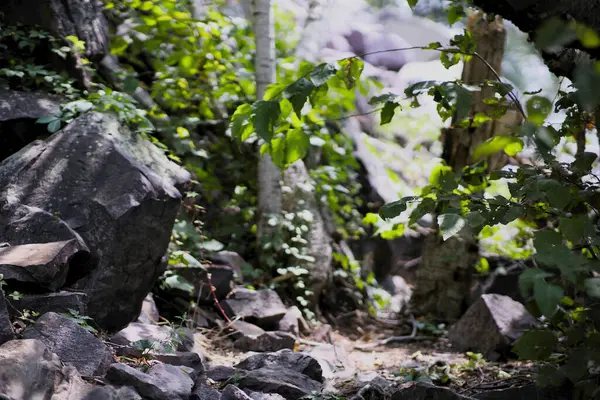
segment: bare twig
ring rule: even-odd
[[[362,345],[356,345],[354,349],[361,350],[369,350],[381,346],[394,342],[420,341],[421,340],[434,340],[438,338],[434,336],[416,336],[417,330],[417,322],[411,313],[410,318],[412,325],[412,331],[410,335],[400,336],[391,336],[387,338]]]

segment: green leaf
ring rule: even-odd
[[[457,121],[461,121],[467,117],[470,111],[472,104],[472,92],[464,87],[459,85],[455,85],[456,97],[456,101],[455,105],[456,109],[455,113]]]
[[[334,76],[335,76],[339,68],[337,64],[322,63],[318,66],[309,74],[309,78],[315,87],[320,87],[325,84]]]
[[[111,38],[111,44],[110,48],[111,54],[119,56],[124,54],[129,45],[129,43],[121,36],[115,36]]]
[[[463,4],[452,3],[447,10],[447,19],[450,26],[451,26],[460,20],[466,15],[464,6],[463,7]]]
[[[544,97],[540,96],[534,96],[527,100],[526,106],[527,116],[528,121],[533,123],[537,125],[542,125],[547,117],[552,111],[552,102],[548,99]]]
[[[179,290],[184,292],[192,294],[194,291],[194,286],[187,280],[179,275],[176,274],[169,276],[165,279],[164,283],[167,288]]]
[[[361,75],[364,68],[364,63],[361,59],[354,57],[345,59],[339,61],[340,68],[337,74],[344,82],[346,86],[349,90],[354,88],[359,80]]]
[[[594,152],[583,152],[575,155],[575,160],[571,165],[571,169],[576,172],[577,172],[581,175],[586,175],[591,172],[593,163],[597,160],[597,156]]]
[[[589,111],[593,110],[600,102],[600,75],[598,72],[598,61],[594,65],[580,64],[575,68],[573,85],[578,90],[575,94],[579,106]]]
[[[434,212],[437,205],[436,201],[431,198],[424,198],[420,203],[413,211],[410,216],[409,221],[411,224],[416,222],[421,218],[426,215]]]
[[[384,104],[384,106],[381,111],[381,120],[380,124],[383,125],[388,124],[393,119],[395,112],[396,108],[400,107],[400,103],[394,102],[389,101]]]
[[[541,279],[539,279],[534,282],[534,297],[538,306],[543,314],[544,315],[549,318],[556,312],[556,309],[564,295],[564,291],[562,287],[548,283]]]
[[[407,0],[407,2],[410,8],[412,9],[417,5],[419,0]]]
[[[301,119],[301,111],[305,104],[309,96],[314,91],[315,87],[312,82],[305,78],[301,78],[288,86],[284,91],[284,97],[290,101],[297,116]]]
[[[588,296],[595,298],[600,298],[600,278],[589,278],[585,280],[584,285]]]
[[[461,216],[457,214],[443,214],[438,216],[437,220],[439,225],[443,240],[445,241],[459,233],[466,225],[466,220]]]
[[[440,60],[444,67],[447,69],[459,63],[461,59],[461,54],[456,52],[441,51],[440,54]]]
[[[413,97],[438,85],[438,81],[423,81],[410,85],[410,86],[406,88],[404,92],[407,97]]]
[[[124,91],[128,93],[133,93],[140,85],[140,81],[136,78],[132,76],[127,76],[124,81],[123,86],[124,84]]]
[[[47,124],[55,120],[59,119],[60,118],[54,115],[46,115],[48,116],[43,116],[39,118],[35,121],[35,123],[42,124]]]
[[[325,98],[328,92],[329,87],[327,83],[325,83],[321,85],[315,90],[310,94],[309,99],[313,107],[317,107],[320,101],[324,98]]]
[[[578,23],[575,28],[576,34],[578,38],[584,47],[590,49],[594,49],[600,47],[600,36],[594,30],[589,28],[585,26],[580,23]]]
[[[255,102],[252,106],[252,121],[258,135],[262,139],[269,143],[273,136],[274,127],[280,116],[281,112],[279,101],[266,101],[262,100]]]
[[[529,360],[546,360],[553,352],[554,348],[558,343],[558,338],[554,332],[545,330],[531,330],[524,333],[515,344],[512,350],[518,355],[520,359]]]
[[[47,127],[48,132],[53,133],[57,132],[61,127],[61,120],[59,119],[55,119],[48,124]]]
[[[477,228],[483,225],[486,221],[485,217],[483,216],[481,212],[477,211],[473,212],[471,212],[467,214],[465,218],[470,227],[475,228]]]
[[[179,67],[187,71],[191,69],[194,63],[194,60],[193,56],[189,55],[185,55],[179,59]]]
[[[380,208],[379,213],[380,217],[384,219],[390,219],[394,218],[398,216],[407,209],[407,204],[412,201],[414,201],[418,198],[410,196],[412,197],[405,197],[399,200],[387,203]]]
[[[548,272],[538,268],[528,268],[521,273],[519,277],[519,288],[521,293],[524,298],[529,298],[529,293],[533,288],[536,281],[545,279],[554,276]]]
[[[550,206],[555,207],[562,210],[571,202],[571,195],[569,187],[553,179],[539,179],[537,182],[537,186],[540,192],[544,194],[550,205]]]
[[[248,104],[243,104],[238,107],[232,116],[230,126],[233,138],[238,139],[236,140],[244,141],[244,133],[250,130],[250,132],[245,136],[249,136],[251,132],[252,127],[251,118],[252,107]]]
[[[305,157],[310,147],[310,141],[308,136],[301,127],[288,132],[286,136],[286,154],[285,161],[286,165],[292,164],[292,163]]]
[[[286,151],[286,142],[284,137],[276,137],[271,140],[270,145],[270,155],[274,164],[280,167],[285,167]]]
[[[280,95],[284,90],[287,86],[285,84],[281,83],[272,83],[274,84],[269,84],[265,90],[262,101],[263,100],[272,100]]]
[[[595,235],[595,230],[593,225],[588,216],[583,214],[579,215],[576,215],[572,217],[560,217],[560,231],[567,240],[575,244],[579,244],[583,241]]]
[[[522,151],[524,145],[522,139],[514,136],[503,136],[495,136],[478,145],[473,152],[473,159],[477,161],[503,150],[507,155],[513,156]]]
[[[368,102],[369,105],[375,105],[384,104],[388,102],[394,102],[397,100],[398,96],[394,94],[390,93],[385,93],[387,94],[384,94],[372,97]]]
[[[535,36],[536,45],[543,51],[551,53],[561,50],[566,45],[576,39],[576,32],[571,26],[555,16],[542,24],[536,31]]]

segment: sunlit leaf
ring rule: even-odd
[[[527,116],[529,121],[537,125],[541,125],[545,120],[552,110],[552,102],[548,99],[544,97],[540,96],[534,96],[527,100],[526,106]]]
[[[443,240],[447,240],[452,237],[459,233],[466,225],[466,220],[461,216],[457,214],[442,214],[438,216],[438,223]]]
[[[288,165],[292,163],[305,157],[310,146],[310,141],[308,136],[301,127],[288,132],[286,136],[286,150],[285,163]]]
[[[473,160],[480,160],[498,152],[503,151],[510,156],[514,156],[523,150],[523,142],[521,138],[501,135],[502,136],[495,136],[478,145],[473,152]]]

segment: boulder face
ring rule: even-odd
[[[105,53],[109,47],[108,34],[108,25],[102,11],[102,7],[99,2],[92,0],[68,0],[64,1],[58,0],[9,0],[2,3],[0,10],[4,15],[5,20],[30,26],[38,26],[57,36],[65,37],[69,35],[74,35],[85,42],[85,56],[91,58],[97,57]]]
[[[0,165],[0,239],[12,246],[77,239],[89,249],[89,259],[81,263],[70,263],[65,284],[68,288],[83,292],[87,295],[88,313],[100,328],[109,331],[118,331],[138,316],[145,297],[166,266],[163,259],[167,249],[171,231],[180,203],[180,187],[190,179],[189,173],[170,161],[157,147],[120,125],[116,116],[91,112],[79,117],[45,141],[35,141],[3,161]]]

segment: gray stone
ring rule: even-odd
[[[236,280],[243,281],[243,268],[250,265],[237,253],[230,251],[220,251],[209,256],[208,258],[215,264],[227,265],[231,267],[234,271],[236,276]]]
[[[527,311],[523,305],[506,296],[495,294],[485,294],[472,304],[464,315],[449,329],[448,336],[454,348],[460,351],[474,351],[483,354],[488,360],[495,360],[510,350],[511,346],[522,334],[525,330],[536,324],[535,318]]]
[[[284,400],[286,399],[282,396],[278,394],[274,393],[264,393],[245,390],[246,394],[253,400]]]
[[[223,299],[233,290],[234,271],[232,267],[225,265],[191,266],[176,266],[171,267],[176,273],[184,278],[194,286],[193,298],[198,300],[198,304],[203,305],[213,305],[215,301],[210,289],[211,283],[215,291],[215,295],[219,301]],[[210,274],[210,283],[207,275]],[[181,294],[187,295],[185,292]]]
[[[18,23],[32,27],[38,26],[56,36],[64,38],[67,36],[72,35],[85,42],[85,49],[84,53],[86,57],[93,59],[107,52],[109,48],[108,31],[108,24],[103,14],[101,5],[93,1],[77,0],[71,0],[67,2],[63,2],[56,0],[48,0],[41,2],[34,0],[8,0],[0,5],[0,11],[4,14],[4,18],[14,24]]]
[[[60,105],[63,100],[59,97],[42,92],[25,92],[12,90],[10,91],[4,91],[0,92],[0,122],[21,119],[37,119],[44,116],[56,113],[60,110]]]
[[[196,386],[193,390],[189,400],[216,400],[220,399],[221,394],[218,390],[204,384],[196,384]]]
[[[0,248],[0,272],[8,282],[12,280],[22,283],[35,284],[41,288],[53,291],[57,290],[65,284],[70,266],[70,261],[77,256],[85,257],[89,254],[87,248],[74,238],[70,240],[45,243],[37,243],[9,246]]]
[[[471,395],[474,399],[481,400],[527,400],[531,399],[540,400],[569,400],[573,398],[572,388],[567,385],[563,385],[560,387],[538,387],[535,383],[531,383],[522,386],[518,386],[486,391]]]
[[[235,375],[239,375],[242,371],[233,367],[222,365],[217,365],[209,368],[206,372],[206,376],[210,379],[217,382],[226,381],[233,377]]]
[[[243,288],[238,288],[233,291],[229,297],[221,302],[221,305],[230,318],[239,317],[256,324],[262,327],[277,323],[286,313],[286,309],[278,294],[274,291],[270,289],[256,291]]]
[[[288,333],[275,331],[273,332],[263,332],[257,335],[244,334],[234,342],[234,346],[242,351],[265,352],[271,352],[286,349],[293,349],[295,345],[296,340],[294,336]]]
[[[142,398],[133,388],[125,386],[117,388],[110,385],[105,386],[97,387],[93,389],[83,398],[80,400],[142,400]]]
[[[91,388],[84,382],[72,366],[63,366],[58,356],[50,351],[42,341],[27,339],[22,340],[14,340],[4,343],[0,348],[0,393],[10,400],[46,399],[59,400],[82,400]]]
[[[11,300],[13,307],[11,315],[15,316],[17,311],[28,310],[36,312],[41,315],[49,312],[68,313],[73,310],[81,315],[87,315],[86,298],[86,293],[62,291],[61,292],[30,295],[25,295],[17,300]]]
[[[0,212],[0,240],[15,245],[67,240],[80,237],[91,252],[90,264],[86,269],[73,271],[71,288],[86,293],[89,314],[101,329],[112,332],[121,329],[138,316],[144,299],[164,269],[163,259],[169,242],[171,230],[180,205],[181,197],[179,190],[190,178],[189,173],[168,159],[161,150],[137,134],[120,125],[115,115],[89,112],[74,120],[45,141],[35,141],[0,163],[0,203],[5,203]]]
[[[275,393],[280,395],[289,400],[295,400],[312,393],[321,389],[321,384],[311,379],[305,375],[294,371],[283,369],[260,368],[256,370],[242,372],[240,377],[236,377],[236,381],[239,388],[266,393]]]
[[[398,51],[377,53],[378,52],[393,49],[399,49],[411,47],[406,41],[396,34],[390,33],[381,33],[377,32],[366,36],[365,41],[365,53],[375,53],[366,55],[365,60],[375,66],[389,70],[398,71],[408,62],[414,61],[410,58],[411,54],[410,51]]]
[[[151,351],[158,354],[163,353],[172,353],[177,350],[182,351],[187,351],[191,349],[191,342],[194,339],[186,338],[187,332],[183,330],[177,331],[169,326],[163,325],[144,324],[137,322],[132,322],[125,328],[113,335],[110,340],[113,343],[122,346],[119,351],[122,354],[132,354],[141,353],[143,349],[135,345],[140,344],[143,348],[147,345],[151,347]]]
[[[73,365],[82,376],[95,376],[104,374],[112,361],[112,354],[106,345],[87,330],[70,319],[56,313],[50,312],[43,315],[32,325],[25,329],[23,333],[23,339],[36,339],[44,343],[50,351],[57,354],[62,362]]]
[[[292,334],[298,337],[301,331],[306,332],[308,329],[308,325],[302,314],[301,310],[296,306],[291,306],[287,311],[283,318],[278,322],[278,330],[283,332],[287,332]]]
[[[0,345],[15,338],[15,335],[9,314],[6,301],[3,290],[0,287]]]
[[[177,352],[173,354],[164,353],[166,354],[152,353],[152,358],[163,363],[178,366],[185,366],[191,368],[198,373],[203,373],[205,368],[203,364],[202,360],[199,354],[194,352]]]
[[[387,390],[392,386],[392,383],[381,377],[377,373],[373,372],[374,373],[362,374],[364,376],[357,376],[355,384],[357,388],[360,388],[356,395],[350,400],[383,400],[387,398],[386,395]]]
[[[148,293],[142,304],[142,308],[137,320],[137,322],[148,324],[158,324],[160,317],[159,312],[154,300],[152,293]]]
[[[286,349],[271,353],[258,354],[252,355],[235,365],[236,368],[247,370],[254,370],[267,367],[273,369],[288,369],[303,374],[316,381],[323,382],[323,371],[318,361],[312,357],[306,354],[294,352]]]
[[[231,385],[227,385],[221,394],[220,400],[251,400],[253,399],[249,396],[242,390],[235,386],[230,384]]]
[[[428,400],[432,399],[439,400],[469,400],[470,398],[458,394],[447,388],[438,387],[427,384],[414,382],[410,382],[403,385],[394,391],[389,400]]]
[[[110,366],[105,378],[113,384],[130,386],[136,389],[139,394],[143,397],[155,400],[175,399],[187,400],[191,394],[194,383],[189,374],[194,371],[185,367],[176,367],[171,365],[159,364],[153,366],[147,374],[137,370],[124,364],[117,363]]]
[[[339,379],[346,379],[352,377],[355,371],[355,367],[350,360],[343,346],[338,344],[321,344],[323,345],[315,346],[305,351],[306,354],[318,361],[321,367],[324,379],[330,380]]]

